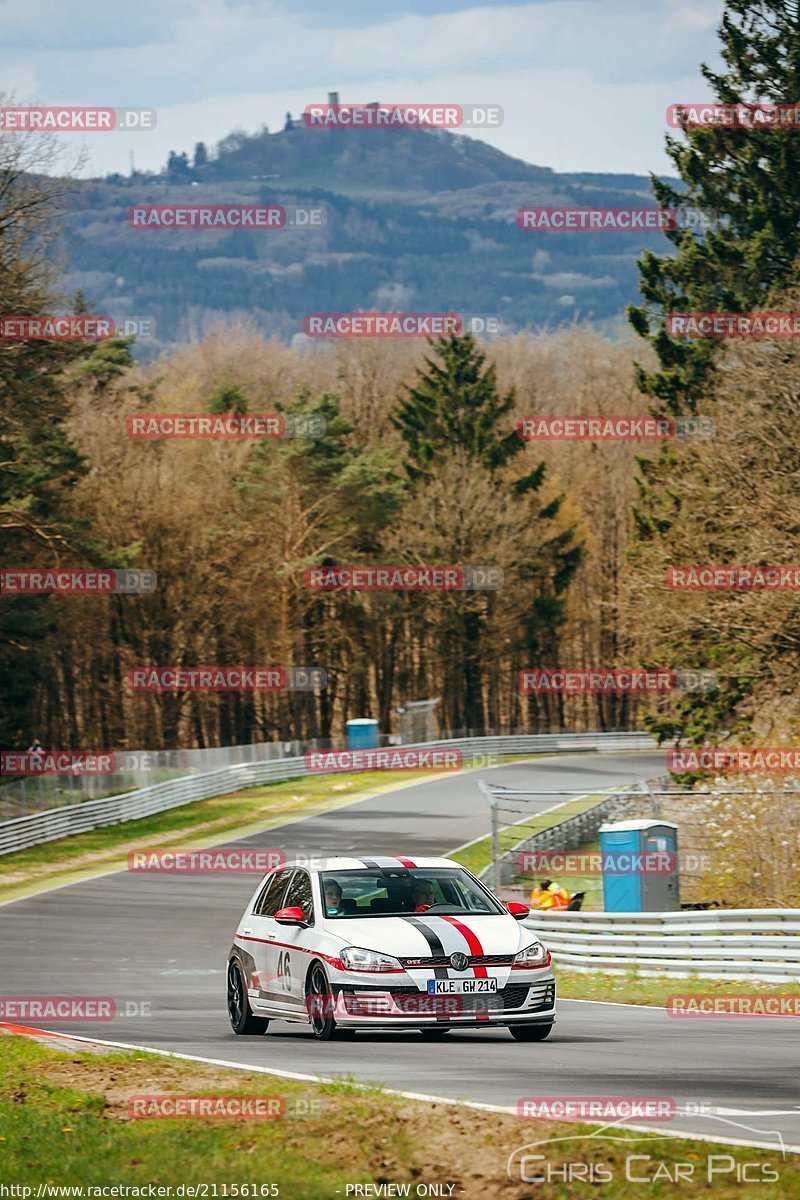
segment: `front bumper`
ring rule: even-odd
[[[337,1024],[344,1028],[474,1026],[521,1024],[549,1024],[554,1021],[556,1009],[556,988],[554,976],[543,979],[514,979],[494,993],[478,994],[459,994],[432,996],[413,986],[393,985],[363,985],[359,983],[338,983],[333,986],[334,1005],[333,1014]]]

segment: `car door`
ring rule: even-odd
[[[315,907],[313,897],[312,881],[308,871],[298,867],[293,874],[281,906],[287,908],[295,906],[302,909],[307,927],[278,925],[279,932],[276,939],[277,959],[277,983],[283,995],[295,1014],[305,1013],[305,979],[312,952],[316,947],[315,920]]]
[[[248,995],[254,1011],[268,1007],[285,1005],[285,996],[277,978],[277,950],[273,944],[281,928],[274,919],[274,914],[282,907],[287,888],[293,873],[293,867],[277,869],[265,883],[243,925],[240,935],[253,961],[254,966],[247,981]]]

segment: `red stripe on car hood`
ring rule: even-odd
[[[482,956],[484,952],[481,942],[475,933],[461,921],[449,915],[435,914],[438,918],[447,922],[459,931],[467,942],[471,955]],[[488,974],[486,967],[476,965],[473,969],[475,978],[486,978]]]

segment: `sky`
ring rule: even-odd
[[[478,135],[510,155],[560,171],[671,172],[664,150],[667,105],[709,98],[698,64],[718,62],[716,30],[724,0],[199,0],[136,0],[128,5],[100,0],[0,0],[0,88],[19,104],[139,106],[158,110],[155,131],[59,134],[71,154],[80,141],[86,156],[85,175],[129,170],[132,152],[138,169],[161,169],[170,149],[191,151],[198,139],[212,145],[234,129],[281,128],[287,110],[298,116],[307,105],[337,90],[342,101],[490,104],[504,108],[503,125]]]

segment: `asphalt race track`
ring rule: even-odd
[[[265,1037],[236,1038],[229,1029],[225,1004],[225,963],[234,928],[256,882],[253,875],[175,875],[121,872],[0,906],[0,989],[5,996],[42,995],[112,996],[121,1008],[126,1001],[149,1001],[152,1015],[119,1016],[109,1023],[49,1026],[60,1031],[291,1072],[350,1077],[404,1090],[515,1108],[525,1096],[654,1096],[675,1098],[681,1115],[663,1126],[665,1132],[687,1131],[778,1145],[778,1130],[788,1146],[800,1149],[800,1097],[797,1022],[787,1019],[673,1019],[660,1009],[561,1000],[557,1026],[546,1043],[526,1045],[514,1042],[504,1030],[454,1033],[435,1045],[413,1034],[358,1035],[354,1041],[319,1043],[303,1027],[273,1022]],[[475,781],[483,774],[507,785],[588,790],[624,783],[663,772],[663,756],[649,754],[580,754],[507,765],[487,772],[450,775],[289,824],[234,844],[324,853],[438,854],[488,832],[487,804]],[[541,809],[564,799],[541,797]],[[711,1106],[697,1115],[691,1106]]]

